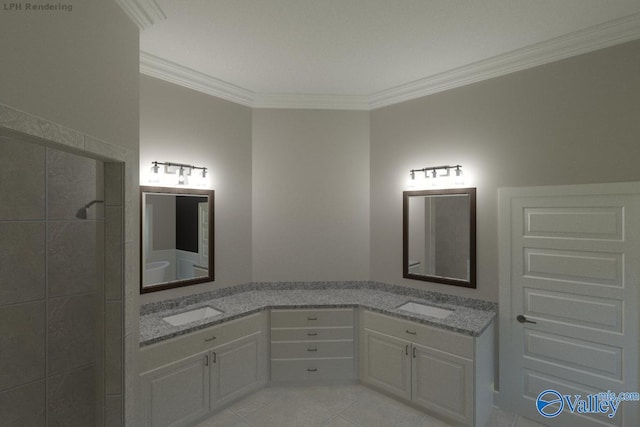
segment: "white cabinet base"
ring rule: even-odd
[[[266,382],[264,353],[264,345],[261,345],[263,333],[257,333],[244,338],[216,348],[211,352],[211,410],[216,409],[263,386]]]
[[[148,427],[170,427],[189,426],[210,415],[216,410],[247,394],[264,386],[267,380],[266,313],[259,313],[143,348],[140,353],[140,364],[147,369],[140,375],[141,389],[140,401],[141,407],[140,421],[137,425]]]
[[[373,385],[394,395],[407,399],[411,399],[411,360],[409,356],[410,350],[410,342],[365,329],[363,340],[362,365],[362,383]]]
[[[458,421],[466,425],[471,425],[473,412],[473,361],[468,359],[449,354],[424,346],[413,344],[413,351],[412,390],[412,400],[419,405],[444,415],[448,418]]]
[[[347,308],[337,309],[280,309],[271,311],[271,382],[286,383],[328,381],[343,381],[355,380],[357,376],[354,342],[354,309]]]
[[[157,369],[141,376],[141,389],[143,398],[141,404],[144,426],[163,427],[188,425],[206,415],[209,411],[209,383],[207,375],[206,359],[205,354],[199,354]]]
[[[141,418],[139,425],[145,427],[168,427],[189,426],[268,383],[268,366],[272,383],[290,383],[331,384],[360,382],[457,425],[484,427],[493,406],[493,324],[479,337],[473,337],[361,309],[358,323],[353,309],[330,309],[296,310],[271,310],[271,352],[267,344],[269,337],[267,333],[268,312],[259,313],[147,347],[141,351]]]
[[[457,425],[484,427],[493,406],[493,324],[479,337],[472,337],[417,323],[363,310],[361,311],[360,376],[362,383],[404,400]]]

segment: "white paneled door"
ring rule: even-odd
[[[549,426],[573,427],[640,426],[640,402],[634,400],[618,402],[607,400],[611,395],[602,393],[639,392],[638,372],[640,245],[640,183],[614,183],[590,185],[500,189],[500,399],[504,405],[520,414]]]

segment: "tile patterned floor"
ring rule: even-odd
[[[422,412],[361,385],[333,385],[327,386],[287,387],[279,386],[264,388],[252,394],[197,425],[197,427],[450,427],[446,423]],[[542,427],[544,426],[502,411],[495,411],[486,427]]]

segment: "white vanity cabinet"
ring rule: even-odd
[[[214,410],[254,390],[266,382],[266,369],[264,335],[261,331],[249,335],[213,349],[209,355],[210,373],[210,408]]]
[[[354,337],[354,309],[311,309],[271,310],[271,380],[277,382],[325,380],[352,380],[356,379]]]
[[[140,425],[149,427],[168,426],[176,427],[188,425],[204,417],[212,411],[266,384],[266,313],[262,312],[141,348],[140,352],[141,414]]]
[[[361,361],[360,373],[362,382],[407,400],[460,425],[474,426],[484,426],[493,405],[493,337],[492,324],[477,338],[368,311],[361,310]]]
[[[208,369],[205,363],[205,353],[201,353],[158,368],[141,375],[141,426],[178,426],[187,425],[209,413],[209,386]]]

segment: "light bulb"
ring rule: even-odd
[[[153,165],[150,170],[150,175],[149,173],[148,181],[151,183],[159,183],[160,179],[159,168],[157,162],[153,162],[152,161]]]
[[[454,179],[454,183],[457,185],[463,185],[464,183],[464,178],[463,173],[459,166],[457,166],[456,169],[456,174]]]
[[[196,184],[199,186],[206,187],[208,183],[207,174],[207,169],[203,167],[202,172],[201,172],[197,174],[197,180]]]

